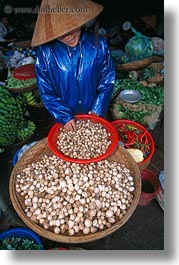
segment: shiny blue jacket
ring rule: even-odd
[[[115,78],[115,72],[110,51],[108,47],[106,39],[99,37],[98,41],[98,45],[95,45],[95,36],[86,32],[81,34],[80,40],[77,46],[72,48],[57,40],[47,44],[39,46],[37,50],[37,55],[35,64],[35,68],[38,88],[44,105],[57,122],[64,124],[73,119],[76,114],[86,114],[91,111],[103,117],[106,113],[113,89]]]

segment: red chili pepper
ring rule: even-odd
[[[135,138],[136,136],[138,140],[138,135],[134,132],[132,132],[132,142],[136,143],[134,142],[136,142],[136,138]]]
[[[129,131],[128,134],[128,142],[126,143],[125,144],[126,147],[128,147],[135,144],[136,143],[135,134],[134,132]]]
[[[141,148],[140,148],[143,153],[144,154],[145,154],[145,150],[146,146],[143,144],[141,144]]]
[[[150,151],[150,147],[149,144],[144,147],[146,147],[146,151]]]
[[[139,137],[140,142],[143,142],[143,138],[144,138],[147,132],[147,130],[145,130]]]
[[[126,129],[124,125],[120,126],[119,130],[122,132],[122,131],[126,131]]]
[[[132,142],[130,143],[126,144],[128,143],[124,144],[125,147],[130,147],[135,144]]]
[[[133,131],[132,134],[136,137],[137,137],[138,139],[139,135],[137,132]]]
[[[143,143],[148,144],[149,140],[148,142],[148,137],[146,135],[145,140],[145,142]]]
[[[127,134],[128,140],[127,144],[129,144],[131,141],[131,131],[128,131]]]

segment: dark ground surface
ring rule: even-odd
[[[126,223],[116,231],[104,238],[86,243],[76,244],[68,244],[52,241],[40,236],[46,250],[47,249],[56,247],[75,248],[75,249],[80,248],[90,250],[164,250],[164,211],[161,207],[156,199],[154,199],[146,206],[142,206],[138,205],[135,211]],[[8,212],[1,212],[0,219],[0,233],[10,228],[19,227],[26,227],[26,226],[17,215],[11,203],[9,195],[9,178],[13,169],[12,160],[15,153],[24,143],[22,145],[12,146],[11,148],[7,148],[0,156],[0,193],[8,207]],[[164,125],[161,117],[161,120],[156,127],[151,133],[155,142],[155,153],[148,167],[148,168],[152,170],[159,176],[160,171],[164,169]],[[30,143],[42,139],[47,136],[49,130],[54,123],[45,110],[36,109],[38,110],[31,112],[31,117],[36,122],[37,128],[36,133],[33,138],[25,143]]]

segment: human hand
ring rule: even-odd
[[[64,128],[70,131],[76,131],[76,129],[75,120],[73,119],[71,120],[64,125]]]

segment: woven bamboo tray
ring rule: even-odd
[[[133,213],[137,206],[140,198],[141,190],[141,177],[140,172],[138,166],[131,155],[122,147],[118,146],[114,153],[107,159],[124,163],[131,171],[133,175],[135,184],[134,198],[125,216],[121,219],[115,223],[109,228],[100,231],[92,234],[84,235],[80,233],[74,236],[56,234],[49,230],[45,230],[44,228],[37,224],[27,217],[24,211],[25,206],[24,205],[23,198],[18,195],[15,190],[16,178],[17,174],[21,172],[24,167],[28,164],[40,160],[43,155],[50,155],[52,154],[48,146],[46,137],[38,142],[24,153],[24,154],[18,161],[12,171],[10,178],[9,186],[10,198],[14,208],[19,216],[29,228],[30,228],[38,234],[45,238],[49,239],[53,241],[68,243],[82,243],[96,240],[104,237],[112,233],[118,229],[127,222]]]
[[[31,40],[28,40],[24,41],[14,42],[14,45],[20,48],[30,48],[31,46]]]
[[[163,57],[161,56],[152,56],[154,57],[143,58],[145,59],[138,60],[131,62],[119,65],[116,66],[116,70],[121,70],[128,71],[139,70],[149,66],[152,63],[156,63],[161,62],[163,61]]]

